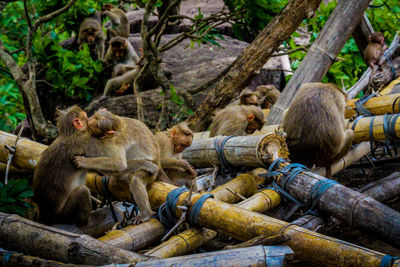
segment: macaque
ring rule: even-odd
[[[193,169],[188,162],[182,159],[182,153],[186,147],[190,146],[193,140],[193,133],[188,126],[184,123],[179,123],[168,130],[164,132],[157,132],[155,136],[160,147],[161,159],[161,166],[163,170],[169,178],[173,183],[180,186],[185,184],[189,189],[190,183],[196,177],[196,173]]]
[[[264,118],[264,114],[260,108],[255,106],[250,106],[241,105],[237,106],[229,106],[221,110],[217,111],[212,123],[210,127],[210,137],[221,135],[238,135],[240,136],[253,134],[256,130],[260,130],[263,126],[265,122]]]
[[[41,158],[35,170],[33,183],[34,199],[39,206],[39,221],[46,224],[59,223],[69,223],[74,222],[80,225],[86,224],[91,210],[90,190],[85,186],[86,174],[86,170],[76,168],[73,164],[74,157],[80,155],[85,155],[100,154],[93,147],[97,147],[96,142],[100,142],[97,138],[92,138],[87,130],[87,116],[85,112],[77,106],[73,106],[65,110],[58,110],[57,126],[59,131],[59,135],[53,143],[42,153]]]
[[[111,94],[111,92],[118,91],[116,92],[121,92],[121,90],[125,89],[125,90],[131,86],[137,76],[139,72],[139,70],[137,66],[132,68],[134,69],[128,71],[122,75],[120,76],[115,77],[108,80],[105,87],[102,98],[104,98]]]
[[[104,156],[90,158],[83,156],[76,156],[74,160],[75,165],[80,168],[92,170],[101,173],[107,173],[127,182],[134,200],[140,211],[140,215],[136,217],[134,222],[137,223],[148,221],[154,213],[151,209],[146,189],[147,185],[155,180],[159,173],[160,166],[160,150],[157,142],[154,136],[145,124],[138,120],[125,117],[119,117],[106,110],[103,109],[96,112],[93,116],[88,119],[88,128],[92,135],[97,136],[106,129],[110,129],[110,125],[114,125],[116,130],[112,137],[99,139],[101,140]]]
[[[369,36],[368,38],[369,42],[363,53],[364,57],[365,60],[368,66],[371,67],[371,73],[368,85],[368,87],[371,85],[373,76],[375,74],[376,68],[375,70],[375,65],[381,66],[382,64],[381,59],[383,55],[386,48],[385,44],[384,43],[384,35],[380,32],[376,32]]]
[[[106,27],[107,31],[107,35],[108,39],[113,39],[111,38],[119,36],[122,37],[127,38],[129,37],[130,29],[130,24],[128,20],[127,16],[124,11],[120,9],[115,7],[111,4],[107,3],[109,4],[104,4],[102,7],[102,15],[104,16],[108,16],[110,19],[110,23],[111,24]]]
[[[102,30],[102,22],[100,18],[97,13],[91,17],[85,18],[80,26],[77,42],[80,50],[82,49],[84,44],[87,43],[91,51],[95,50],[98,59],[102,60],[104,55],[105,45],[105,36]]]
[[[303,84],[300,88],[292,103],[283,115],[283,119],[282,126],[287,135],[287,142],[291,156],[290,155],[291,162],[302,163],[311,168],[314,164],[327,168],[327,177],[331,177],[331,164],[340,159],[350,150],[353,138],[353,130],[346,130],[344,112],[346,101],[345,94],[335,84],[326,84],[318,82]]]
[[[137,64],[139,60],[139,56],[135,51],[131,44],[126,38],[120,37],[114,37],[110,40],[110,44],[106,53],[104,60],[106,64],[114,66],[120,64],[126,65],[132,67]]]
[[[256,92],[257,90],[261,95],[261,103],[260,105],[262,109],[270,109],[280,96],[280,92],[275,86],[271,84],[272,85],[261,85],[256,88]]]
[[[250,90],[252,89],[246,88],[241,93],[239,99],[239,105],[251,105],[258,106],[259,108],[260,104],[261,96],[259,92],[255,91]]]

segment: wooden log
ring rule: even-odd
[[[352,99],[356,97],[359,92],[360,92],[368,85],[370,77],[372,71],[370,67],[367,68],[367,69],[357,82],[347,91],[348,96],[347,97],[348,99]],[[399,41],[400,41],[400,37],[396,34],[391,44],[385,53],[386,56],[387,54],[390,58],[398,48],[400,44]],[[383,62],[386,61],[386,57],[382,57],[381,61]]]
[[[223,202],[230,203],[235,203],[241,200],[240,195],[244,197],[248,197],[252,195],[257,192],[257,185],[254,176],[249,174],[241,174],[227,183],[219,186],[212,190],[211,194],[213,194],[215,198]]]
[[[233,137],[227,140],[223,149],[225,157],[230,164],[234,166],[263,167],[267,166],[274,158],[280,157],[287,158],[288,156],[288,149],[283,137],[275,134],[269,134],[271,135],[259,136],[239,136]],[[215,141],[221,142],[228,137],[222,136],[212,137],[214,138],[202,139],[195,139],[191,146],[185,149],[183,153],[183,158],[187,160],[190,164],[196,168],[213,167],[221,164],[219,158],[215,145]]]
[[[317,204],[316,208],[345,222],[352,226],[360,228],[373,233],[379,237],[396,246],[400,246],[400,213],[386,206],[366,195],[350,189],[340,184],[335,184],[324,192]],[[304,171],[293,178],[291,182],[285,186],[285,190],[296,198],[304,202],[308,203],[311,194],[317,189],[313,187],[328,179],[308,171]],[[282,176],[278,178],[277,182],[280,186],[283,181]],[[286,163],[279,166],[282,167],[288,164]]]
[[[216,237],[217,232],[212,230],[206,229],[191,228],[172,237],[158,246],[145,253],[145,255],[162,258],[166,258],[188,254],[190,252]],[[267,189],[257,193],[251,197],[235,205],[236,206],[247,210],[259,212],[264,212],[279,205],[281,200],[280,195],[272,189]],[[235,201],[236,199],[229,198],[223,199],[219,198],[219,200],[228,203],[235,203],[230,201]],[[214,191],[219,192],[217,188],[210,192],[214,195]],[[245,186],[245,181],[242,180],[237,180],[239,181]]]
[[[355,147],[356,148],[351,149],[345,156],[331,165],[331,174],[333,175],[343,170],[349,166],[353,164],[366,155],[370,152],[370,146],[369,142],[364,142],[359,144]],[[317,174],[325,177],[326,175],[326,168],[324,167],[319,167],[314,171],[313,172]]]
[[[11,165],[9,170],[10,174],[25,174],[30,173],[33,171],[31,170],[25,169],[21,169],[13,166]],[[4,175],[6,170],[6,166],[7,164],[3,162],[0,162],[0,173],[2,176]]]
[[[293,221],[292,224],[294,224],[304,228],[315,232],[322,232],[325,226],[325,222],[322,218],[311,215],[305,215]]]
[[[383,115],[387,113],[400,113],[400,94],[389,94],[384,96],[373,97],[367,101],[364,105],[365,109],[369,110],[373,115]],[[355,107],[355,102],[359,99],[354,99],[347,101],[346,105],[345,114],[345,118],[350,118],[356,114]]]
[[[366,117],[362,118],[357,121],[349,122],[347,129],[353,129],[353,124],[356,122],[354,129],[354,136],[353,143],[358,143],[368,141],[370,140],[370,124],[373,119],[372,139],[375,141],[385,141],[386,139],[384,128],[384,116],[380,116]],[[400,138],[400,119],[397,118],[394,122],[395,117],[392,124],[392,120],[389,124],[391,133],[389,136],[392,138]]]
[[[313,262],[317,264],[343,266],[379,266],[384,254],[377,252],[317,233],[305,229],[267,216],[227,204],[211,198],[204,202],[199,214],[199,226],[225,233],[239,240],[245,241],[260,235],[269,236],[279,235],[282,231],[291,239],[285,243],[295,251],[295,255],[306,261]],[[156,182],[151,184],[148,189],[150,201],[153,206],[159,206],[164,202],[169,192],[177,187],[160,182]],[[177,205],[182,205],[187,193],[183,193],[179,198]],[[200,195],[194,195],[192,199],[192,205],[199,199]],[[400,266],[400,262],[398,259],[393,266]],[[177,217],[181,213],[177,210]]]
[[[389,200],[399,195],[400,195],[400,172],[396,172],[380,180],[368,184],[359,190],[360,192],[373,198],[380,202],[384,202]]]
[[[0,213],[0,247],[6,247],[11,244],[19,247],[23,247],[29,254],[49,259],[67,263],[101,265],[115,263],[134,263],[149,259],[139,254],[121,249],[97,240],[89,236],[76,234],[61,230],[48,226],[43,225],[23,218],[17,215],[11,215]]]
[[[228,250],[223,250],[214,252],[204,253],[166,259],[152,260],[136,264],[135,267],[150,267],[155,266],[159,267],[180,266],[196,266],[219,267],[225,267],[230,266],[234,267],[239,266],[286,266],[286,258],[292,259],[293,252],[288,246],[269,246],[271,247],[256,246],[252,247]]]
[[[52,227],[74,233],[80,234],[84,234],[89,235],[96,238],[102,235],[113,227],[115,223],[111,213],[110,207],[104,207],[90,213],[88,224],[83,226],[78,226],[75,224],[57,224],[51,225]],[[123,213],[125,209],[121,203],[116,203],[118,204],[114,204],[114,208],[118,220],[121,221],[123,217]]]
[[[33,266],[38,267],[73,267],[77,265],[75,264],[67,264],[55,261],[40,258],[22,254],[22,253],[15,252],[11,251],[7,251],[0,248],[0,262],[3,262],[2,266],[13,267],[29,267]],[[79,265],[80,267],[84,267],[89,265]]]
[[[16,152],[13,158],[12,162],[12,166],[23,169],[28,169],[33,171],[39,161],[41,152],[48,146],[33,141],[26,138],[21,138],[18,142],[16,148]],[[0,161],[6,163],[8,159],[8,150],[3,145],[13,145],[16,139],[16,135],[11,134],[0,130]]]
[[[340,51],[350,36],[361,19],[365,10],[368,6],[370,0],[361,0],[357,1],[339,1],[339,2],[316,39],[313,43],[309,51],[289,81],[278,100],[271,109],[267,121],[267,125],[279,124],[284,110],[288,108],[301,84],[320,81],[328,71],[336,56]]]
[[[160,240],[165,233],[166,229],[157,219],[151,219],[144,223],[137,225],[131,225],[126,227],[119,230],[113,230],[98,239],[99,240],[114,246],[124,249],[133,251],[137,251],[146,247]]]

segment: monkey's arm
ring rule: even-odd
[[[196,176],[196,174],[192,166],[187,162],[183,160],[179,160],[174,158],[165,158],[161,160],[161,165],[163,169],[176,168],[181,168],[187,172],[193,174]]]
[[[124,149],[120,148],[115,148],[107,151],[112,156],[108,157],[103,157],[87,158],[83,156],[78,156],[74,157],[74,163],[76,167],[80,168],[89,169],[98,172],[120,172],[126,170],[128,166]]]
[[[116,14],[112,12],[108,11],[106,11],[105,10],[104,15],[107,15],[109,17],[113,24],[117,25],[121,24],[121,22],[120,17]]]

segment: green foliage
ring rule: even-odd
[[[0,72],[0,130],[5,131],[11,131],[17,126],[19,122],[25,118],[25,114],[23,112],[23,105],[21,96],[19,92],[18,88],[15,83],[9,82],[10,83],[1,84],[2,81],[5,81]]]
[[[234,33],[237,38],[243,40],[248,38],[253,39],[257,36],[259,32],[263,30],[276,14],[278,14],[282,9],[288,2],[288,0],[224,0],[225,5],[227,6],[231,12],[237,11],[243,14],[240,18],[236,20],[233,26]]]
[[[398,0],[375,0],[370,3],[370,6],[382,6],[375,8],[369,8],[366,12],[371,24],[375,31],[383,32],[387,43],[390,43],[394,36],[396,32],[400,27],[400,5]]]
[[[5,213],[9,213],[18,214],[24,216],[29,209],[33,206],[23,200],[27,198],[33,196],[33,192],[30,188],[28,183],[28,179],[23,179],[16,179],[8,181],[8,184],[6,185],[0,182],[0,211]]]
[[[97,60],[95,61],[91,58],[89,49],[86,45],[82,51],[71,51],[64,49],[58,45],[58,40],[57,35],[53,32],[51,37],[44,35],[41,39],[37,38],[34,39],[34,45],[38,60],[41,62],[46,62],[47,71],[46,74],[46,79],[50,81],[54,87],[53,90],[56,92],[62,92],[67,96],[78,96],[79,98],[89,100],[91,97],[91,92],[93,89],[91,81],[95,81],[99,78],[103,68],[103,63]]]

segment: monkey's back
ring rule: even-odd
[[[309,166],[316,164],[319,166],[326,166],[331,164],[332,160],[341,148],[344,137],[344,113],[345,99],[343,94],[336,88],[329,84],[317,83],[302,85],[298,94],[285,114],[282,125],[287,135],[287,141],[292,161],[303,163]]]
[[[243,106],[228,106],[223,109],[218,111],[217,111],[213,121],[210,126],[210,137],[221,135],[246,135],[245,131],[247,124],[246,115],[245,115]]]

